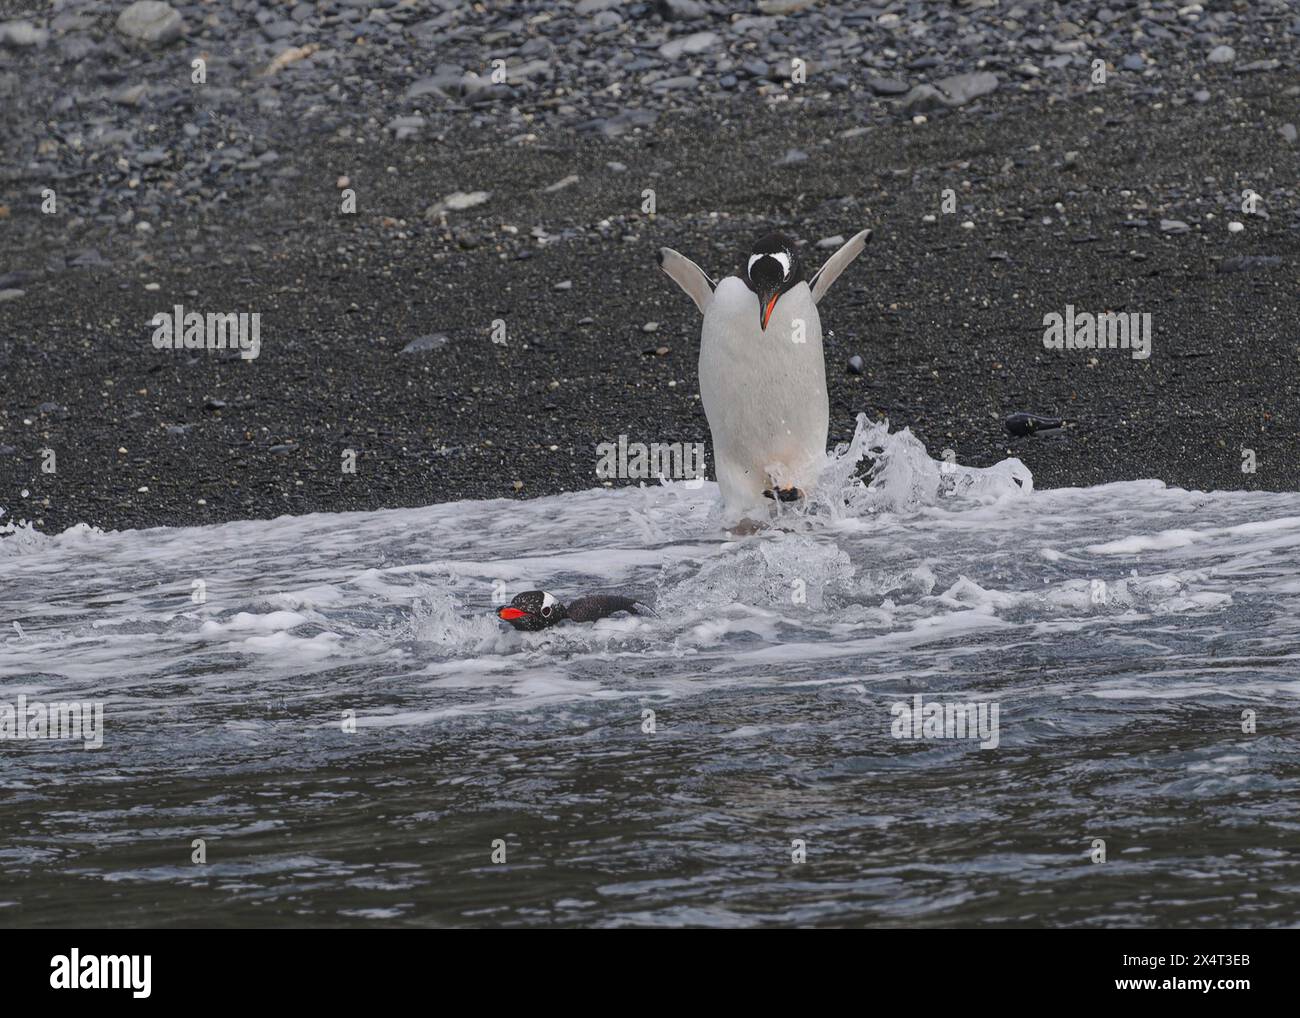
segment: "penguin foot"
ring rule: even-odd
[[[782,502],[792,502],[801,500],[805,497],[802,490],[792,486],[781,488],[764,490],[764,497]]]

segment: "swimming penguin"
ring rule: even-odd
[[[617,595],[593,595],[577,599],[567,607],[552,594],[541,590],[532,590],[518,594],[509,605],[496,611],[499,618],[521,631],[538,631],[562,621],[591,622],[620,612],[654,615],[653,610],[637,600]]]
[[[666,247],[659,252],[659,265],[694,301],[704,315],[699,362],[700,393],[712,436],[715,471],[724,502],[730,510],[756,505],[765,497],[785,501],[798,500],[814,484],[826,454],[829,412],[820,321],[816,305],[847,266],[859,255],[872,235],[867,228],[842,245],[809,280],[795,245],[782,233],[767,233],[752,246],[740,276],[729,276],[716,284],[692,261]]]

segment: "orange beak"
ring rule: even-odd
[[[512,606],[507,606],[502,608],[498,612],[499,618],[506,621],[510,621],[524,617],[528,614],[522,610]]]
[[[761,328],[765,330],[772,313],[779,298],[780,294],[778,293],[770,298],[763,311],[761,319]]]

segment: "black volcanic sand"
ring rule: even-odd
[[[314,139],[280,144],[298,179],[272,179],[249,199],[198,206],[191,218],[157,220],[147,234],[126,225],[95,240],[103,265],[61,268],[91,241],[63,236],[57,220],[16,204],[0,231],[6,246],[0,273],[20,271],[24,296],[0,303],[0,507],[50,533],[81,522],[105,528],[208,523],[238,518],[418,505],[461,498],[533,497],[596,486],[597,443],[708,441],[696,380],[700,315],[654,262],[659,246],[677,247],[717,277],[736,270],[751,238],[777,223],[807,242],[806,258],[820,263],[816,240],[872,226],[875,239],[822,304],[833,442],[849,439],[858,412],[913,430],[936,458],[947,447],[966,465],[1020,456],[1042,488],[1150,477],[1197,489],[1300,488],[1297,149],[1278,133],[1296,114],[1294,71],[1233,79],[1204,106],[1178,94],[1162,102],[1102,93],[1027,103],[1009,87],[961,111],[868,121],[832,100],[807,106],[661,116],[655,127],[613,138],[552,128],[522,142],[468,127],[418,141]],[[179,302],[189,310],[261,312],[262,355],[251,363],[203,352],[154,350],[149,319]],[[1151,312],[1154,354],[1143,362],[1122,351],[1045,351],[1043,315],[1066,308]],[[1020,410],[1067,418],[1063,431],[1018,440],[1004,433],[1002,417]],[[423,211],[444,194],[488,190],[485,205],[428,219]],[[1223,262],[1232,255],[1280,255],[1280,265],[1233,272]],[[926,225],[945,187],[957,188],[960,210]],[[339,175],[358,191],[358,215],[339,215]],[[407,342],[436,333],[449,337],[442,348],[402,355]],[[1259,191],[1269,218],[1241,214],[1240,192]],[[642,189],[656,190],[658,215],[641,214]],[[356,475],[341,472],[341,450],[358,450]],[[57,473],[41,473],[41,449],[56,450]],[[1189,233],[1163,234],[1160,219],[1185,220]],[[1242,473],[1242,447],[1256,450],[1257,473]],[[792,166],[773,165],[792,147],[810,155]],[[507,345],[491,342],[492,320],[506,321]],[[543,190],[572,173],[581,179],[551,194]],[[863,356],[865,375],[845,370],[851,355]]]

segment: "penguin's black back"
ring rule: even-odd
[[[622,611],[634,614],[640,614],[638,602],[631,598],[615,595],[593,595],[576,599],[567,608],[567,618],[579,622],[590,622]]]

